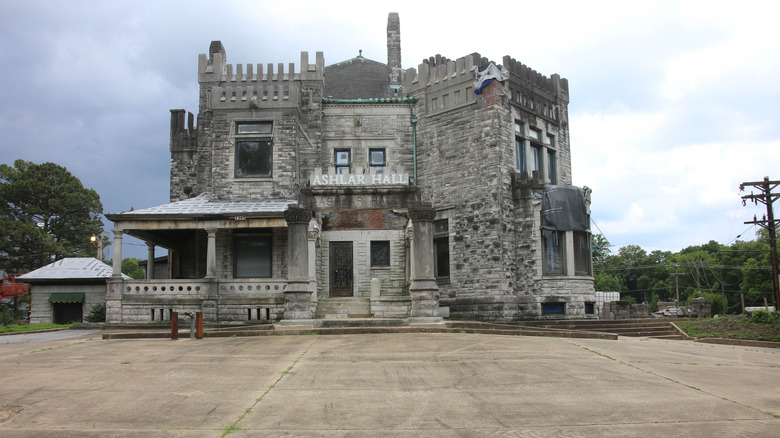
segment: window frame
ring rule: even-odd
[[[234,122],[234,178],[273,178],[274,171],[273,142],[274,122],[270,120],[239,120]],[[249,127],[256,126],[264,128],[242,132],[242,127]],[[250,160],[258,161],[253,165],[247,165]],[[254,150],[247,149],[253,146]]]
[[[573,245],[574,276],[592,276],[592,264],[591,241],[590,233],[586,231],[574,231],[573,232]],[[584,241],[585,245],[581,245]]]
[[[237,233],[232,236],[233,240],[233,278],[273,278],[273,252],[274,248],[273,241],[273,233],[269,232],[259,232],[257,233]],[[267,275],[249,275],[251,272],[247,270],[245,275],[245,268],[238,264],[243,261],[244,256],[238,252],[242,250],[241,241],[248,241],[250,240],[262,241],[267,244],[267,261],[261,258],[259,258],[263,264],[267,263],[267,266],[262,266],[267,268]]]
[[[345,173],[341,171],[346,169],[346,173],[350,173],[351,171],[352,158],[351,149],[347,148],[335,148],[333,155],[333,163],[335,170],[336,174]],[[347,160],[346,164],[340,161],[339,154],[346,154]]]
[[[377,241],[372,240],[370,243],[370,264],[371,268],[387,268],[391,267],[392,251],[392,246],[389,240]],[[375,247],[379,249],[380,246],[386,248],[386,260],[377,260],[375,257]]]
[[[555,150],[547,147],[547,160],[546,181],[552,185],[557,184],[557,155]]]
[[[373,168],[376,169],[376,173],[382,173],[382,169],[387,168],[387,153],[386,148],[377,147],[373,147],[368,149],[368,160],[369,168]],[[373,154],[376,152],[381,152],[382,156],[382,160],[381,164],[378,164],[373,161]]]
[[[433,223],[434,267],[434,276],[438,282],[449,282],[451,273],[450,264],[449,233],[449,219],[445,218],[434,220]],[[444,261],[441,257],[445,259]]]
[[[562,276],[566,275],[566,231],[542,229],[542,267],[544,276]],[[556,257],[558,266],[557,268],[552,267],[556,261]],[[549,246],[552,240],[553,246]],[[557,236],[557,245],[555,242]],[[554,250],[553,253],[549,251]]]

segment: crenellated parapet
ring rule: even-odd
[[[296,71],[295,63],[289,63],[286,67],[284,63],[252,64],[227,64],[225,51],[220,42],[214,41],[211,46],[209,55],[199,54],[198,79],[201,86],[204,109],[254,108],[299,105],[304,82],[319,82],[320,88],[324,79],[324,52],[317,52],[314,63],[310,62],[308,52],[301,52],[300,69]]]
[[[503,67],[511,74],[508,81],[510,101],[526,110],[553,122],[560,123],[565,116],[565,108],[569,101],[568,80],[556,74],[552,74],[549,78],[508,56],[503,57]]]
[[[477,98],[473,91],[473,82],[483,58],[478,53],[474,53],[463,57],[452,60],[440,55],[430,58],[418,66],[418,70],[408,69],[405,73],[404,87],[407,95],[424,98],[426,107],[426,113],[430,115],[455,109],[470,105],[476,102]]]
[[[475,53],[459,58],[454,61],[440,55],[430,58],[418,66],[418,70],[412,69],[405,70],[405,85],[407,92],[411,93],[422,88],[427,88],[432,91],[446,87],[454,83],[473,81],[481,59],[479,53]]]

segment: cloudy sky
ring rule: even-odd
[[[388,11],[400,13],[403,68],[416,67],[424,59],[437,53],[453,59],[474,52],[498,62],[507,54],[547,76],[557,73],[569,80],[571,96],[569,111],[574,184],[593,188],[592,216],[600,232],[617,248],[631,244],[672,251],[713,240],[723,243],[754,238],[754,229],[742,223],[764,213],[763,206],[742,206],[738,186],[742,181],[780,180],[780,122],[777,106],[780,101],[780,32],[768,1],[622,1],[490,2],[446,8],[439,3],[394,1],[391,7],[382,2],[356,1],[121,1],[1,0],[0,5],[0,82],[4,88],[0,106],[0,161],[9,165],[19,158],[40,163],[50,161],[63,166],[100,195],[106,213],[160,205],[169,201],[169,109],[182,108],[197,113],[197,55],[207,51],[211,40],[222,40],[230,63],[300,63],[300,51],[324,51],[327,65],[357,56],[359,49],[370,59],[386,62],[385,30]],[[146,257],[140,243],[126,238],[125,255]]]

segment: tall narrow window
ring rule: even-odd
[[[543,177],[542,164],[543,159],[542,152],[542,146],[532,143],[530,148],[531,152],[531,159],[530,168],[531,172],[538,172],[539,178]]]
[[[249,122],[236,122],[235,153],[235,175],[238,177],[268,177],[272,176],[273,166],[273,148],[272,144],[273,122],[267,121],[253,121]]]
[[[376,173],[382,173],[384,168],[387,165],[386,160],[386,150],[383,148],[369,148],[369,166],[375,169]]]
[[[543,275],[560,275],[564,274],[564,255],[563,253],[565,232],[562,231],[542,229],[543,241]]]
[[[433,241],[434,245],[434,273],[437,280],[448,281],[450,276],[449,238],[448,219],[434,220],[434,237]]]
[[[518,172],[521,173],[526,172],[526,161],[525,142],[522,138],[516,137],[516,152],[518,165],[517,168]]]
[[[590,237],[588,233],[584,231],[573,231],[574,251],[574,263],[575,275],[584,276],[591,276],[591,252]]]
[[[546,174],[547,178],[547,184],[557,184],[557,174],[556,170],[557,166],[556,159],[556,151],[551,149],[547,149],[547,158],[548,158],[547,162],[548,166]]]
[[[246,235],[238,235],[234,236],[234,278],[267,278],[271,277],[272,254],[272,236],[267,234],[262,234],[253,235],[250,234]]]
[[[350,166],[351,162],[349,149],[336,149],[334,152],[334,164],[335,170],[337,174],[346,173],[350,173]]]
[[[524,132],[524,124],[516,120],[514,125],[515,135],[516,148],[517,168],[517,172],[522,173],[527,171]]]

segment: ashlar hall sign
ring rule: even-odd
[[[328,168],[328,174],[322,174],[322,169],[317,168],[314,173],[309,177],[310,187],[358,186],[405,186],[409,185],[409,174],[403,171],[403,168],[398,168],[395,172],[391,172],[389,168],[383,168],[385,172],[379,173],[375,173],[373,168],[369,173],[363,173],[363,168],[356,168],[354,173],[335,173],[335,168]]]

